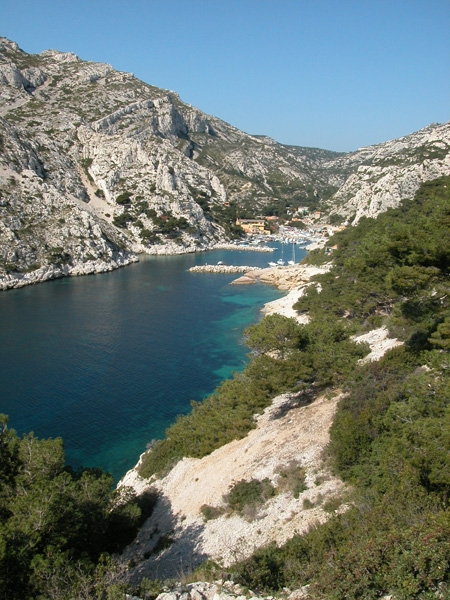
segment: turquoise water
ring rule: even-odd
[[[213,391],[221,381],[246,365],[248,350],[242,342],[243,329],[260,318],[262,304],[283,295],[277,290],[260,284],[249,286],[229,286],[236,275],[199,274],[189,273],[187,269],[194,264],[214,264],[221,260],[228,264],[263,266],[279,255],[239,251],[215,251],[203,254],[172,257],[144,257],[141,262],[107,274],[63,279],[0,293],[0,411],[9,415],[10,425],[20,434],[31,431],[40,437],[63,437],[68,463],[74,466],[99,466],[118,478],[134,465],[149,441],[163,437],[166,429],[178,414],[189,412],[191,400],[200,400]]]

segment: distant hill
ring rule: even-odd
[[[420,182],[450,172],[449,153],[450,125],[431,125],[417,134],[345,155],[319,149],[282,145],[265,136],[252,136],[181,101],[177,94],[144,83],[131,74],[115,71],[110,65],[83,61],[74,54],[49,50],[37,55],[26,54],[16,43],[0,37],[0,290],[65,275],[101,272],[135,261],[133,253],[180,253],[203,249],[242,234],[235,224],[236,216],[283,214],[301,205],[324,210],[336,220],[357,220],[365,213],[373,216],[413,195]]]

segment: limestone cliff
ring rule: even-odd
[[[390,208],[397,208],[406,198],[412,198],[422,182],[431,180],[441,176],[450,174],[450,123],[440,125],[433,124],[413,134],[377,145],[361,149],[329,163],[326,168],[350,173],[338,190],[324,205],[325,209],[332,214],[340,215],[354,225],[364,216],[374,217]]]
[[[449,153],[450,125],[433,125],[411,136],[345,155],[318,149],[284,146],[267,137],[250,135],[181,101],[177,94],[148,85],[128,73],[117,72],[111,65],[84,61],[72,53],[49,50],[37,55],[27,54],[13,42],[0,37],[0,290],[61,276],[101,272],[136,261],[135,253],[180,253],[205,249],[236,234],[235,225],[236,211],[254,215],[270,212],[271,207],[309,205],[356,222],[363,214],[373,216],[413,194],[420,182],[450,172]]]

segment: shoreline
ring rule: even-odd
[[[138,495],[149,489],[154,489],[159,498],[153,513],[140,529],[134,542],[127,547],[122,555],[126,561],[134,563],[131,572],[132,580],[137,581],[156,572],[160,577],[175,577],[180,568],[194,569],[207,558],[218,561],[226,567],[232,564],[238,551],[241,558],[249,557],[255,548],[270,543],[282,544],[292,536],[293,530],[304,532],[314,523],[326,521],[329,517],[317,499],[341,494],[346,487],[338,478],[331,475],[322,461],[322,453],[329,440],[329,430],[341,395],[338,391],[333,397],[319,396],[309,404],[303,405],[299,396],[287,393],[276,396],[262,414],[255,417],[257,425],[243,438],[229,442],[202,458],[182,458],[164,477],[144,479],[137,473],[144,453],[140,456],[137,464],[118,482],[117,487],[130,486]],[[305,488],[297,497],[289,492],[281,492],[266,502],[263,508],[254,519],[237,514],[221,514],[212,520],[205,520],[202,511],[203,506],[221,509],[224,497],[237,480],[268,479],[277,487],[280,476],[280,468],[294,462],[302,465],[305,470]],[[318,268],[305,265],[263,269],[265,282],[286,284],[287,274],[292,286],[282,298],[264,304],[260,311],[265,314],[278,313],[291,318],[292,305],[305,288],[313,275],[328,270],[330,266]],[[159,539],[170,536],[172,544],[160,555],[154,551]],[[311,508],[305,508],[304,503],[309,501]],[[198,531],[194,540],[191,531]]]
[[[331,474],[323,460],[323,453],[329,441],[329,433],[339,401],[344,396],[339,389],[332,394],[317,395],[311,403],[303,405],[296,394],[285,393],[276,396],[262,414],[255,416],[256,426],[243,438],[229,442],[202,458],[182,458],[170,471],[160,478],[143,479],[138,473],[139,462],[120,481],[117,487],[131,486],[138,495],[151,488],[159,496],[154,512],[140,529],[135,541],[127,547],[122,555],[128,562],[132,562],[131,577],[136,582],[155,573],[165,578],[175,577],[182,568],[194,569],[206,559],[218,561],[225,569],[236,560],[248,558],[255,549],[271,543],[283,544],[295,533],[307,532],[315,524],[324,522],[331,517],[324,509],[320,499],[338,497],[345,492],[346,486],[339,478]],[[283,491],[266,501],[263,508],[255,513],[252,518],[237,514],[223,514],[224,497],[236,482],[268,479],[276,487],[280,480],[280,468],[291,463],[301,464],[305,472],[305,487],[297,496]],[[322,267],[296,265],[297,279],[283,298],[264,304],[261,311],[266,315],[275,313],[307,323],[308,315],[297,315],[292,306],[305,290],[314,275],[328,271],[331,267],[330,263]],[[352,339],[358,342],[368,342],[372,351],[363,361],[378,360],[388,348],[400,343],[389,338],[385,327]],[[160,539],[171,538],[171,546],[159,555],[155,550]],[[272,281],[284,282],[286,276],[281,269],[270,268]],[[202,510],[205,506],[218,511],[217,516],[209,520],[203,517]],[[339,508],[339,512],[346,511],[348,507],[344,501]]]
[[[0,292],[24,287],[66,277],[71,277],[87,275],[96,275],[112,271],[139,262],[141,256],[153,256],[157,255],[172,256],[201,253],[217,250],[247,251],[260,252],[274,252],[273,248],[266,246],[251,246],[242,244],[224,243],[216,243],[200,248],[180,248],[174,244],[155,247],[153,252],[146,252],[136,253],[125,251],[116,253],[107,261],[99,259],[85,262],[78,262],[72,265],[64,265],[56,263],[49,264],[29,272],[12,271],[0,276]]]
[[[141,256],[172,256],[202,253],[217,250],[241,251],[270,253],[274,252],[275,248],[253,244],[246,242],[235,243],[229,242],[216,242],[200,248],[191,246],[182,248],[172,243],[151,247],[152,251],[142,252],[122,251],[114,253],[108,261],[98,259],[85,262],[78,262],[72,265],[53,263],[41,267],[32,271],[26,272],[12,271],[0,276],[0,292],[20,288],[61,278],[88,275],[96,275],[112,271],[139,262]],[[190,268],[194,272],[243,273],[243,279],[247,276],[247,280],[244,279],[232,283],[255,283],[254,276],[249,273],[258,271],[258,267],[232,267],[221,269],[214,269],[214,265],[204,265],[202,269]],[[313,249],[314,244],[311,244],[304,249],[309,250]],[[315,245],[320,248],[323,245],[321,241]],[[297,267],[297,263],[286,268]],[[278,266],[268,268],[285,268]],[[267,240],[272,243],[277,240]],[[227,265],[216,265],[225,267]],[[263,283],[270,283],[262,280]]]
[[[280,298],[263,304],[260,311],[264,316],[272,314],[279,314],[283,316],[296,318],[300,323],[307,323],[307,315],[297,315],[292,306],[302,294],[304,290],[307,286],[311,277],[317,274],[327,272],[331,267],[331,263],[321,267],[317,267],[299,264],[294,266],[284,268],[291,270],[295,269],[303,283],[297,284],[292,288],[288,290],[286,294]],[[143,457],[148,450],[141,453],[135,466],[127,471],[119,481],[116,487],[123,485],[132,485],[138,494],[143,492],[147,485],[147,480],[142,479],[137,472]],[[263,269],[250,268],[247,274],[250,275],[255,274],[255,282],[257,276],[259,279],[264,271],[268,278],[276,277],[277,269],[283,269],[283,267],[270,267]],[[230,285],[234,284],[242,278],[238,278],[230,283]],[[261,281],[265,283],[273,284],[273,282]]]

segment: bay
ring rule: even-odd
[[[278,290],[261,284],[246,286],[229,285],[236,275],[189,273],[190,265],[220,262],[262,267],[282,254],[280,250],[271,254],[241,251],[216,250],[207,253],[176,256],[142,257],[139,263],[102,275],[61,279],[0,294],[0,412],[9,415],[10,425],[20,435],[32,431],[40,438],[63,437],[68,464],[74,466],[98,466],[114,475],[116,480],[134,465],[150,440],[162,438],[166,429],[178,415],[190,411],[190,400],[201,400],[234,371],[242,370],[248,359],[241,333],[249,324],[258,320],[263,304],[282,295]]]

